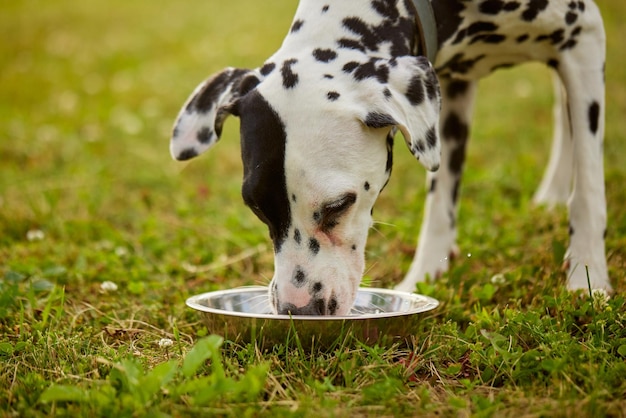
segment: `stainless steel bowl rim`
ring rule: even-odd
[[[235,288],[203,293],[189,297],[186,301],[187,306],[199,311],[226,316],[276,320],[320,321],[335,321],[348,320],[353,321],[399,317],[430,311],[439,305],[439,301],[431,297],[423,295],[399,291],[390,289],[362,287],[357,291],[400,296],[410,300],[418,300],[424,304],[418,308],[406,311],[384,312],[372,314],[331,316],[297,315],[270,314],[239,312],[213,308],[202,304],[201,301],[210,297],[214,298],[232,293],[253,292],[268,288],[261,286],[244,286]]]

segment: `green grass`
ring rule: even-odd
[[[626,191],[626,121],[626,55],[620,41],[626,37],[626,4],[612,0],[600,0],[608,32],[605,168],[610,227],[607,238],[609,269],[617,294],[608,301],[594,301],[564,292],[561,260],[568,236],[565,208],[550,211],[532,206],[530,199],[547,160],[551,130],[551,89],[549,72],[536,64],[500,72],[481,83],[462,194],[459,242],[463,255],[439,282],[422,285],[419,290],[443,301],[441,307],[424,322],[409,347],[366,347],[347,338],[332,351],[309,354],[287,344],[262,351],[252,345],[238,346],[212,335],[183,304],[190,294],[241,285],[269,283],[274,263],[266,229],[241,202],[237,119],[229,119],[221,143],[210,153],[186,165],[170,161],[168,145],[170,127],[187,94],[201,79],[226,66],[256,67],[278,47],[291,22],[296,2],[235,0],[230,2],[66,1],[49,2],[20,0],[0,6],[0,416],[186,416],[205,415],[365,416],[626,416]],[[374,210],[378,223],[369,236],[367,279],[373,286],[388,287],[400,281],[409,264],[422,215],[424,172],[398,140],[393,177]],[[205,272],[189,273],[188,264],[203,267]],[[117,290],[103,290],[103,282],[115,282]]]

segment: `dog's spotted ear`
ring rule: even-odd
[[[211,148],[219,139],[225,118],[230,114],[237,115],[236,106],[237,99],[253,89],[260,81],[259,76],[252,70],[233,68],[226,68],[200,84],[191,95],[181,110],[174,125],[170,145],[170,151],[173,158],[177,160],[188,160]]]
[[[401,131],[412,154],[429,170],[433,171],[437,170],[440,164],[439,118],[441,103],[439,84],[434,70],[428,60],[424,57],[414,57],[407,56],[392,59],[384,63],[378,63],[378,74],[386,74],[386,83],[381,86],[377,82],[376,91],[373,95],[371,89],[365,101],[368,108],[362,119],[367,126],[375,128],[396,127]],[[378,76],[378,82],[382,77]]]

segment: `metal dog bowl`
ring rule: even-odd
[[[350,338],[369,344],[387,345],[398,342],[403,343],[410,341],[425,313],[437,307],[440,302],[427,296],[385,289],[367,288],[359,288],[354,306],[348,316],[275,315],[271,312],[267,287],[252,286],[205,293],[191,297],[185,302],[188,306],[200,312],[210,333],[222,335],[225,339],[238,343],[256,342],[263,349],[279,344],[294,344],[311,349],[316,347],[323,348],[330,348]]]

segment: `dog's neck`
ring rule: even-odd
[[[281,53],[296,54],[313,45],[319,49],[351,49],[372,56],[388,58],[400,56],[422,54],[419,28],[416,22],[415,8],[410,0],[394,2],[350,1],[341,0],[337,1],[301,0],[297,10],[289,33],[280,49]]]

